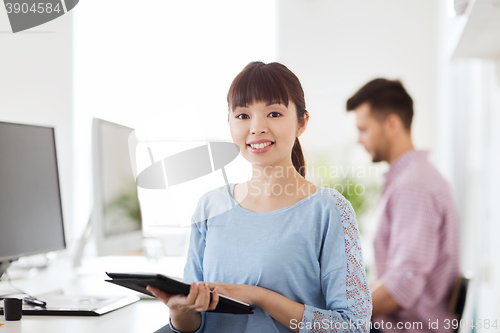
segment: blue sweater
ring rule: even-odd
[[[349,202],[336,190],[321,187],[312,195],[291,206],[272,211],[256,213],[243,208],[234,201],[232,194],[235,183],[211,191],[202,196],[193,215],[190,244],[184,274],[184,281],[188,283],[203,281],[254,285],[272,290],[292,300],[305,305],[302,321],[290,321],[290,329],[300,328],[300,332],[368,332],[372,308],[371,297],[366,279],[355,214]],[[202,312],[202,324],[197,332],[217,333],[254,332],[259,333],[290,332],[289,328],[275,320],[257,306],[252,315],[239,315]]]

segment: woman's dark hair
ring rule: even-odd
[[[377,78],[367,83],[356,92],[346,103],[346,109],[350,112],[366,102],[370,105],[370,110],[374,116],[377,116],[384,121],[389,114],[394,113],[399,116],[407,132],[411,130],[411,125],[414,112],[413,109],[413,101],[399,80],[389,80],[381,78]]]
[[[251,104],[255,102],[266,102],[271,103],[278,102],[288,107],[289,101],[291,101],[296,105],[297,115],[299,126],[303,125],[308,114],[305,108],[305,101],[303,89],[298,78],[287,67],[280,63],[274,62],[266,64],[257,60],[248,64],[236,77],[231,84],[227,97],[228,104],[232,110],[239,106],[243,107]],[[291,156],[293,165],[300,175],[305,176],[305,162],[301,147],[298,139],[296,137]]]

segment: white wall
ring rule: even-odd
[[[490,320],[490,324],[499,319],[500,307],[500,244],[497,239],[500,232],[500,214],[497,208],[500,198],[498,187],[500,180],[498,171],[500,167],[500,89],[500,59],[490,59],[452,58],[454,49],[467,17],[454,17],[448,13],[449,1],[441,0],[439,4],[439,33],[438,112],[438,126],[440,130],[438,143],[439,159],[439,166],[452,180],[454,192],[460,217],[461,237],[461,271],[470,274],[473,279],[469,288],[468,301],[470,306],[465,318],[470,327],[470,321],[475,315],[475,319]],[[478,39],[482,38],[481,27],[476,26]],[[478,332],[488,332],[496,329],[482,327]],[[472,53],[476,50],[472,47],[468,50]]]
[[[417,147],[430,150],[433,158],[436,139],[435,115],[436,43],[436,2],[432,0],[393,1],[389,0],[357,0],[341,1],[319,0],[280,0],[279,5],[279,35],[278,60],[284,62],[300,79],[306,94],[306,105],[311,117],[308,129],[302,138],[305,152],[337,155],[344,154],[342,147],[346,145],[352,146],[357,139],[353,116],[345,111],[346,100],[365,83],[377,77],[385,77],[391,79],[401,79],[414,100],[415,110],[413,137]],[[362,154],[367,159],[366,153],[358,147],[355,154]]]
[[[71,242],[72,226],[72,125],[72,18],[70,14],[65,15],[43,25],[26,31],[13,34],[4,5],[0,7],[0,121],[6,121],[55,127],[56,140],[63,209],[66,231],[66,239]]]
[[[454,185],[454,194],[458,202],[457,206],[460,218],[461,237],[460,250],[462,272],[472,276],[473,280],[470,287],[469,299],[476,309],[476,319],[488,319],[492,322],[497,319],[500,312],[500,244],[497,239],[500,232],[500,214],[497,208],[500,197],[498,192],[500,160],[500,111],[500,77],[499,73],[500,62],[492,60],[463,59],[459,60],[450,60],[443,67],[442,83],[449,91],[449,99],[442,103],[443,107],[439,125],[448,135],[448,140],[439,142],[439,150],[443,152],[440,158],[445,169],[450,175]],[[484,327],[478,332],[489,332]]]

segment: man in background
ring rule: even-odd
[[[411,138],[411,127],[413,115],[413,100],[400,82],[383,79],[376,79],[361,87],[347,102],[347,110],[355,112],[359,136],[358,140],[372,157],[373,162],[386,161],[391,167],[385,175],[385,183],[378,211],[380,215],[374,241],[376,280],[370,284],[373,304],[373,326],[384,332],[452,332],[446,320],[456,319],[448,310],[452,288],[459,273],[458,222],[452,196],[447,183],[439,173],[427,160],[427,152],[415,150]]]

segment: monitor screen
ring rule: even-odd
[[[132,169],[132,162],[129,153],[128,140],[134,130],[128,127],[96,118],[93,123],[93,140],[94,216],[93,228],[97,244],[98,255],[123,254],[129,252],[141,250],[142,244],[142,233],[141,212],[134,175]]]
[[[54,128],[0,122],[0,262],[16,259],[23,256],[63,249],[65,248],[65,241],[58,172]]]

